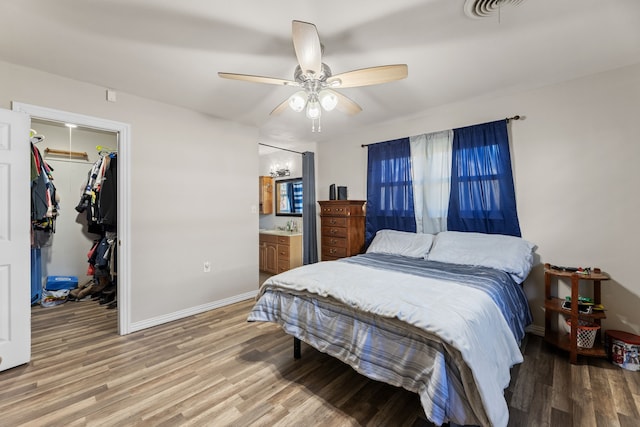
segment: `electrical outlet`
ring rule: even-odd
[[[203,271],[206,273],[212,272],[211,271],[211,263],[208,261],[204,261],[203,267]]]

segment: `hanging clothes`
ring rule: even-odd
[[[51,237],[55,230],[55,221],[59,212],[59,201],[55,186],[53,183],[52,169],[43,159],[39,150],[32,141],[31,146],[31,201],[32,247],[37,248],[51,245]]]
[[[80,213],[86,213],[89,232],[100,235],[100,238],[95,240],[88,254],[88,261],[89,265],[87,274],[94,276],[91,283],[70,293],[70,299],[81,299],[90,294],[99,299],[101,304],[108,303],[108,308],[114,308],[118,305],[115,298],[117,270],[116,262],[117,234],[117,153],[113,152],[106,155],[101,153],[100,157],[91,167],[79,202],[75,209]]]
[[[106,231],[115,231],[117,223],[117,153],[111,153],[108,155],[101,156],[93,165],[90,171],[79,203],[75,208],[77,212],[81,213],[86,212],[89,232],[96,234],[102,234]]]
[[[108,164],[105,169],[103,178],[101,182],[101,188],[98,202],[99,216],[99,222],[105,225],[115,226],[117,221],[117,154],[110,154]]]
[[[38,135],[32,129],[31,134],[30,172],[31,186],[31,233],[31,254],[30,258],[31,268],[31,304],[36,304],[40,302],[42,294],[42,259],[41,248],[51,245],[52,241],[51,237],[55,231],[55,220],[58,215],[59,205],[58,196],[53,182],[52,169],[44,160],[39,150],[35,144],[44,140],[44,136]]]

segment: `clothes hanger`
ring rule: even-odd
[[[117,152],[118,151],[107,147],[105,147],[97,144],[96,149],[97,150],[99,155],[103,156],[105,155],[109,155]]]
[[[36,130],[32,129],[30,129],[30,142],[34,144],[36,144],[43,141],[46,138],[42,135],[38,135]]]

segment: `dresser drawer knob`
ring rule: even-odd
[[[338,242],[337,241],[336,239],[332,239],[330,240],[331,244],[335,244],[334,245]]]
[[[332,255],[336,253],[336,250],[332,248],[332,249],[329,250],[329,253]]]

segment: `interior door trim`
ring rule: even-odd
[[[75,113],[13,101],[12,110],[26,113],[33,118],[71,123],[86,127],[113,132],[117,132],[118,138],[118,238],[119,245],[118,250],[118,278],[117,282],[118,304],[118,332],[121,336],[131,333],[131,246],[131,203],[130,184],[131,168],[130,164],[131,154],[131,125],[126,123]]]

